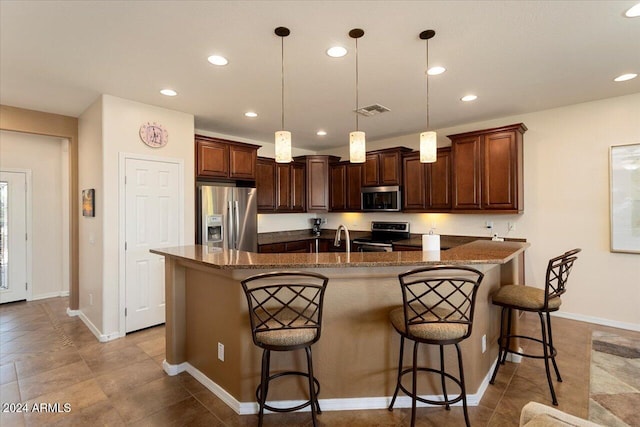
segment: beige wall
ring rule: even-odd
[[[31,134],[52,136],[67,139],[69,143],[69,152],[67,181],[69,198],[70,233],[70,243],[68,248],[70,261],[69,271],[70,283],[70,292],[69,307],[76,310],[78,306],[78,228],[79,200],[76,196],[78,192],[77,178],[78,156],[78,122],[77,118],[23,109],[10,106],[0,105],[0,129]]]
[[[80,157],[79,183],[82,189],[92,188],[96,189],[96,214],[95,218],[81,217],[79,238],[81,251],[80,270],[80,311],[90,323],[94,333],[102,340],[109,340],[124,334],[124,327],[121,306],[124,302],[122,276],[124,266],[119,265],[122,244],[120,230],[120,153],[182,160],[184,167],[184,222],[181,226],[184,239],[182,244],[194,244],[194,132],[192,115],[139,103],[103,94],[81,116],[79,122],[80,136],[83,142]],[[147,122],[158,122],[168,130],[169,140],[167,146],[159,149],[150,148],[141,141],[139,135],[140,125]]]
[[[82,143],[79,149],[79,162],[78,173],[80,189],[95,189],[95,217],[79,217],[79,309],[83,316],[99,331],[103,330],[104,303],[103,298],[104,216],[103,153],[103,115],[102,98],[98,98],[79,118],[79,137]]]
[[[64,222],[69,223],[68,209],[64,210],[68,202],[68,192],[64,191],[68,182],[63,163],[63,157],[69,154],[62,149],[68,146],[65,139],[6,131],[0,131],[0,169],[7,168],[27,169],[32,171],[31,191],[32,199],[32,223],[31,234],[32,248],[32,268],[31,299],[38,299],[67,295],[69,290],[69,278],[65,274],[65,268],[69,263],[68,246],[65,254],[64,243],[69,240],[68,229],[64,227]]]
[[[457,235],[490,235],[484,225],[487,220],[494,221],[495,232],[502,236],[526,238],[532,245],[526,253],[526,277],[529,284],[543,286],[546,263],[552,256],[574,247],[583,249],[572,275],[561,313],[574,318],[631,329],[640,330],[640,259],[639,255],[609,252],[609,174],[608,165],[609,147],[613,145],[640,143],[640,93],[549,110],[438,130],[440,146],[450,144],[446,135],[522,122],[528,127],[524,140],[525,210],[521,215],[381,214],[327,214],[329,221],[325,228],[334,228],[341,222],[355,229],[367,230],[372,219],[411,221],[412,232],[425,233],[435,223],[438,233]],[[418,135],[367,143],[369,149],[402,145],[418,149]],[[514,222],[517,230],[507,233],[507,222]],[[341,151],[326,153],[348,156],[346,148]]]

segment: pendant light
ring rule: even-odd
[[[355,96],[356,103],[354,111],[356,115],[356,130],[349,134],[350,148],[350,163],[364,163],[366,158],[366,144],[365,133],[359,130],[358,124],[359,114],[357,111],[359,107],[358,96],[358,39],[364,35],[364,31],[361,29],[353,29],[349,32],[349,36],[355,40],[355,56],[356,68],[355,66],[356,73],[355,77],[356,97]]]
[[[425,30],[419,34],[419,38],[426,41],[426,67],[425,71],[426,81],[426,131],[420,134],[420,163],[434,163],[437,159],[437,134],[433,131],[429,131],[429,76],[428,72],[429,68],[429,59],[428,48],[429,40],[435,36],[435,30]]]
[[[275,132],[275,161],[278,163],[288,163],[292,161],[291,152],[291,132],[285,130],[284,121],[284,37],[286,37],[290,34],[290,30],[285,27],[277,27],[274,32],[278,36],[281,38],[281,130]]]

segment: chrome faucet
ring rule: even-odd
[[[341,232],[343,229],[345,233],[346,242],[345,247],[346,245],[346,252],[350,254],[350,239],[349,232],[347,228],[347,227],[342,224],[340,224],[337,229],[334,241],[334,246],[339,248],[341,240],[340,238]]]

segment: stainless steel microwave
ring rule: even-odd
[[[362,211],[381,211],[392,212],[401,210],[401,190],[399,186],[379,186],[377,187],[363,187],[361,190],[361,195]]]

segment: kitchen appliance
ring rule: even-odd
[[[312,234],[315,236],[320,236],[321,233],[320,229],[322,221],[322,218],[312,218],[311,220],[313,224],[312,229]]]
[[[379,186],[377,187],[363,187],[361,190],[361,195],[362,211],[401,211],[401,191],[399,186]]]
[[[209,184],[198,184],[198,224],[197,243],[211,247],[225,249],[234,249],[253,252],[257,252],[257,197],[255,188],[250,188],[210,185]]]
[[[353,241],[359,252],[391,252],[393,249],[393,242],[410,238],[410,224],[407,222],[393,222],[373,221],[371,224],[371,238],[358,238]]]

